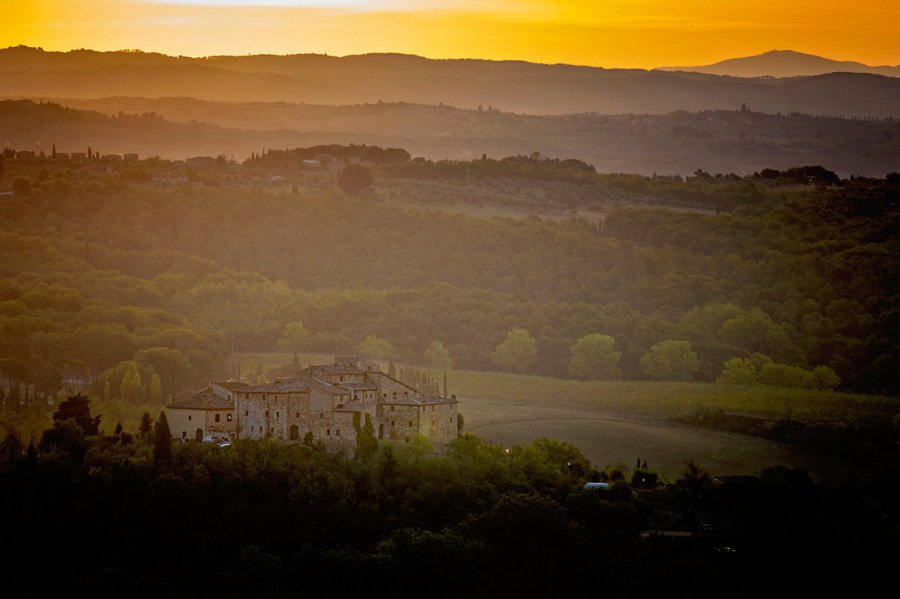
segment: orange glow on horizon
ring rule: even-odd
[[[900,64],[900,5],[893,1],[865,1],[850,5],[832,0],[801,0],[786,6],[774,0],[739,5],[721,0],[643,1],[540,0],[432,1],[392,0],[269,0],[269,7],[232,0],[71,0],[46,0],[39,2],[6,2],[0,46],[24,44],[51,50],[89,49],[112,50],[132,48],[175,55],[205,56],[215,55],[320,53],[342,55],[375,52],[400,52],[436,58],[508,59],[614,67],[649,68],[674,65],[697,65],[779,49],[791,49],[841,60],[854,60],[874,65]]]

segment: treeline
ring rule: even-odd
[[[483,155],[481,159],[467,160],[430,160],[420,157],[412,158],[409,153],[401,149],[352,144],[348,146],[327,145],[287,150],[269,150],[253,156],[242,164],[248,168],[269,170],[283,173],[311,168],[307,161],[357,161],[367,164],[379,173],[390,178],[464,182],[479,180],[502,179],[563,183],[614,188],[671,203],[684,203],[719,210],[730,211],[740,206],[757,204],[763,201],[769,188],[792,184],[816,184],[839,185],[843,182],[836,174],[820,166],[800,167],[783,172],[772,169],[765,169],[751,177],[742,177],[732,173],[712,175],[698,168],[694,176],[684,177],[679,175],[646,177],[635,175],[597,173],[593,165],[574,158],[563,159],[544,156],[538,152],[495,159]]]
[[[502,447],[465,434],[439,454],[420,436],[403,445],[386,442],[358,448],[354,456],[331,454],[319,446],[243,440],[226,447],[194,442],[172,444],[164,414],[154,420],[147,414],[138,429],[98,435],[98,422],[84,397],[63,401],[40,441],[25,447],[14,434],[7,435],[0,446],[0,505],[0,534],[17,542],[0,563],[0,574],[8,591],[123,593],[134,595],[290,596],[298,593],[339,596],[395,586],[397,596],[457,595],[543,597],[601,586],[606,597],[634,597],[662,593],[716,598],[735,586],[748,595],[775,588],[789,592],[851,590],[878,584],[891,564],[899,510],[897,476],[883,475],[870,482],[814,483],[806,472],[774,466],[758,475],[716,479],[692,461],[676,481],[662,481],[645,462],[596,470],[573,445],[542,438],[522,446]],[[587,492],[584,483],[607,480],[608,489]],[[55,560],[37,560],[51,541]],[[810,576],[817,567],[836,573],[825,577]],[[644,532],[676,531],[676,537]]]
[[[818,366],[831,369],[844,389],[897,392],[897,288],[896,177],[883,180],[854,179],[834,188],[767,187],[760,203],[720,216],[661,210],[618,209],[602,220],[477,219],[455,214],[411,210],[333,191],[299,194],[195,186],[166,191],[150,190],[123,179],[62,170],[46,173],[31,198],[3,198],[1,317],[3,357],[20,361],[1,374],[8,379],[31,376],[21,363],[46,363],[62,372],[70,360],[86,362],[94,377],[125,362],[135,362],[146,397],[154,373],[160,377],[163,398],[225,372],[222,363],[226,346],[242,351],[274,350],[289,323],[300,322],[310,334],[299,349],[343,353],[367,349],[412,364],[447,364],[470,369],[499,368],[559,376],[717,380],[728,360],[745,359],[814,371]],[[592,333],[612,337],[608,361],[592,372],[572,368],[574,345]],[[669,349],[678,351],[688,364],[660,370]],[[113,397],[122,383],[108,379],[92,390],[102,397],[107,380]],[[441,343],[440,359],[425,354],[437,341]]]
[[[562,159],[545,157],[536,152],[528,156],[522,155],[495,159],[484,156],[479,160],[464,161],[454,160],[430,161],[420,157],[412,160],[385,165],[382,169],[386,175],[397,178],[466,180],[480,178],[501,178],[593,184],[597,181],[595,167],[577,159]]]
[[[398,148],[382,148],[378,146],[359,144],[340,145],[336,144],[328,144],[309,147],[284,150],[271,149],[263,151],[259,154],[254,153],[242,165],[262,169],[289,169],[303,166],[303,161],[318,161],[326,163],[330,161],[359,161],[379,165],[389,165],[411,161],[411,155],[406,150]]]

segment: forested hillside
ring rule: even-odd
[[[898,176],[800,184],[796,173],[769,173],[721,184],[720,190],[740,188],[733,212],[716,215],[658,209],[619,208],[600,219],[474,218],[451,212],[409,208],[368,191],[351,197],[334,186],[333,172],[317,171],[317,184],[273,187],[261,182],[280,175],[261,160],[191,172],[175,187],[153,186],[154,177],[175,167],[160,160],[132,164],[13,159],[7,156],[0,188],[18,190],[1,197],[0,371],[7,381],[31,382],[33,393],[53,393],[63,373],[90,371],[97,396],[160,402],[213,376],[226,376],[225,353],[234,344],[240,352],[288,347],[342,353],[362,350],[414,364],[434,363],[437,346],[456,367],[596,378],[711,380],[897,392],[898,244],[896,211]],[[572,367],[577,341],[604,337],[604,341],[586,346],[611,368],[591,372]],[[677,182],[633,177],[625,182],[658,191]],[[373,161],[376,189],[391,178]]]

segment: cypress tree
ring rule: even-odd
[[[161,412],[158,420],[154,428],[154,446],[153,450],[154,460],[157,464],[163,463],[167,464],[171,462],[173,453],[172,450],[172,439],[165,412]]]

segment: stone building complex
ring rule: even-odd
[[[426,396],[410,386],[382,372],[376,363],[357,357],[336,357],[333,364],[311,365],[293,377],[255,386],[233,382],[212,384],[188,400],[170,405],[167,414],[173,436],[186,439],[203,439],[208,435],[247,439],[273,438],[288,441],[321,441],[330,448],[352,451],[356,444],[357,431],[370,422],[376,438],[406,441],[414,434],[421,434],[437,444],[447,444],[456,438],[458,429],[457,397]]]

